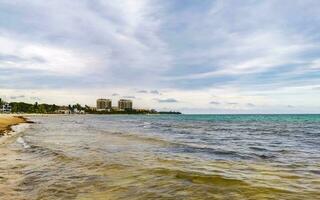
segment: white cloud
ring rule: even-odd
[[[86,72],[90,66],[97,66],[99,61],[98,59],[91,55],[84,55],[80,53],[70,49],[66,49],[58,47],[46,45],[38,44],[26,41],[5,37],[0,37],[0,53],[3,57],[0,60],[0,68],[18,69],[28,69],[37,70],[45,72],[63,74],[70,75],[74,75]],[[5,59],[10,58],[10,56],[16,59]]]
[[[313,69],[317,70],[318,68],[320,71],[320,59],[317,59],[313,60],[310,64],[310,68]]]
[[[199,73],[193,73],[188,75],[168,77],[163,79],[168,80],[195,79],[200,79],[220,76],[225,75],[232,75],[251,74],[264,72],[274,68],[281,67],[284,65],[293,65],[301,62],[300,54],[301,54],[319,47],[317,45],[296,36],[288,36],[284,33],[280,32],[270,32],[266,33],[262,32],[256,32],[249,35],[240,35],[224,38],[228,44],[220,46],[212,46],[208,52],[202,58],[200,55],[200,59],[206,59],[213,60],[208,65],[214,66],[215,70]],[[184,58],[187,59],[189,52]],[[193,54],[193,52],[189,53]]]
[[[34,55],[45,57],[49,62],[41,65],[33,62],[24,63],[25,67],[34,69],[54,71],[55,72],[60,71],[73,68],[75,72],[81,72],[95,69],[106,75],[107,77],[119,72],[120,68],[133,72],[138,71],[141,73],[152,73],[156,75],[170,66],[171,59],[166,49],[166,44],[159,36],[159,27],[161,23],[156,10],[149,0],[132,1],[130,0],[112,1],[80,1],[74,2],[61,0],[48,2],[38,1],[34,0],[27,3],[22,2],[4,1],[3,4],[9,7],[14,7],[23,19],[19,19],[9,28],[4,28],[0,35],[15,50],[19,49],[15,54],[21,54],[23,59],[28,59]],[[4,38],[4,35],[14,35],[14,39]],[[18,63],[9,63],[13,67],[19,67]],[[5,50],[3,46],[3,48],[4,53],[10,53]],[[26,29],[21,32],[21,27]]]
[[[256,2],[203,1],[195,3],[175,1],[141,0],[124,0],[114,1],[92,0],[67,1],[63,0],[50,1],[32,0],[28,1],[4,0],[0,2],[0,14],[3,21],[0,26],[0,95],[7,97],[26,94],[26,100],[38,99],[44,102],[60,104],[79,103],[92,105],[98,97],[110,97],[115,101],[122,96],[135,96],[134,105],[140,107],[163,109],[197,109],[215,111],[211,109],[248,111],[266,108],[275,110],[292,105],[292,112],[303,105],[317,107],[319,97],[312,88],[318,87],[316,75],[319,71],[319,38],[315,33],[319,32],[318,2],[301,1],[293,2],[262,1]],[[171,104],[157,104],[154,98],[179,101]],[[148,91],[138,92],[137,87]]]

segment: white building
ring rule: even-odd
[[[10,113],[11,111],[11,106],[7,103],[3,105],[1,111],[5,113]]]
[[[112,101],[109,99],[97,99],[97,111],[110,110],[112,107]]]
[[[131,100],[124,99],[120,99],[118,103],[118,109],[121,110],[132,110],[133,104]]]
[[[72,114],[71,110],[67,109],[58,109],[60,110],[56,110],[55,113],[60,114]]]

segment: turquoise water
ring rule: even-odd
[[[108,129],[115,131],[128,132],[132,135],[157,139],[177,144],[175,148],[165,153],[180,152],[190,152],[190,155],[196,154],[202,158],[219,159],[244,160],[249,159],[265,159],[283,161],[291,159],[297,162],[300,160],[313,162],[315,158],[319,158],[320,152],[320,137],[319,133],[320,123],[320,115],[174,115],[132,116],[129,115],[125,116],[106,116],[94,118],[98,121],[109,121]],[[301,150],[307,150],[307,154]]]
[[[172,120],[180,120],[203,121],[209,121],[216,122],[214,121],[241,122],[246,121],[250,122],[254,121],[267,122],[316,122],[314,123],[320,122],[320,115],[318,114],[273,114],[275,115],[269,114],[234,114],[236,115],[224,114],[226,115],[220,114],[216,115],[210,114],[191,114],[187,115],[185,114],[183,115],[164,115],[156,116],[156,115],[149,117],[151,116],[141,116],[150,119],[154,119],[159,120],[157,119]],[[128,115],[127,117],[132,117]]]
[[[35,123],[14,142],[7,147],[16,152],[19,163],[18,168],[10,169],[11,165],[3,164],[0,170],[0,176],[8,170],[17,173],[18,180],[14,194],[7,195],[16,199],[23,197],[30,199],[291,199],[320,199],[320,115],[104,115],[66,116],[59,115],[55,116],[35,116],[31,118]]]

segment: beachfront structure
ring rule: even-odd
[[[5,113],[10,113],[11,111],[11,107],[8,103],[4,103],[6,104],[2,105],[2,107],[1,111]]]
[[[74,114],[85,114],[85,110],[79,110],[76,108],[74,108],[72,112]]]
[[[72,114],[71,110],[67,109],[58,109],[60,110],[56,110],[55,113],[58,114]]]
[[[97,99],[97,111],[106,110],[110,110],[112,107],[112,101],[109,99]]]
[[[121,110],[132,110],[132,105],[133,105],[131,100],[124,99],[120,99],[118,102],[118,109]]]

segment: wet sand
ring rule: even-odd
[[[10,127],[14,125],[15,125],[26,122],[28,121],[23,117],[21,116],[5,115],[1,115],[0,113],[0,136],[7,135],[9,132],[10,134],[11,129]]]

